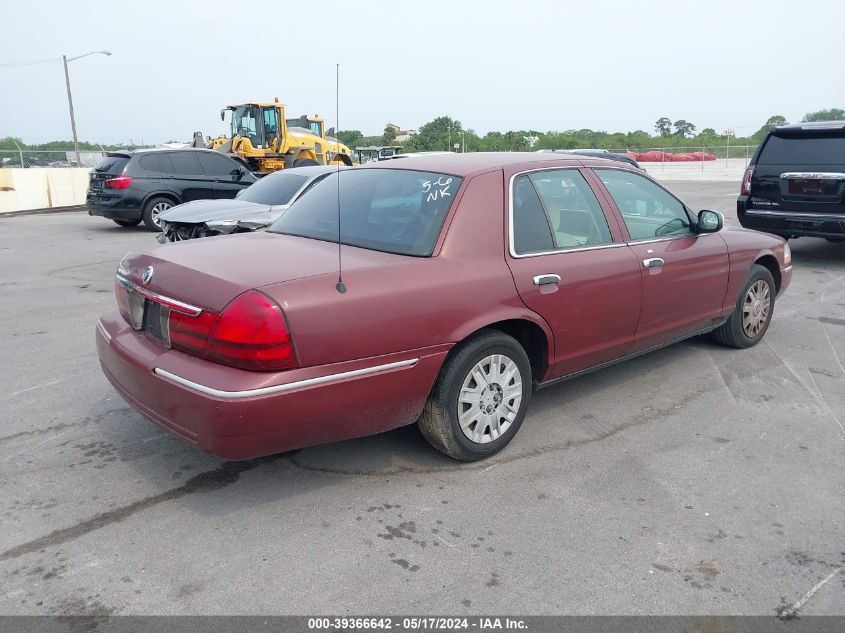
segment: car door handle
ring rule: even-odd
[[[559,283],[561,280],[561,276],[556,274],[542,274],[533,277],[533,283],[539,286],[547,284]]]
[[[648,258],[643,260],[644,267],[649,268],[653,268],[663,266],[665,262],[662,258],[656,257],[658,258]]]

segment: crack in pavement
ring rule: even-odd
[[[289,455],[289,453],[280,454],[254,460],[238,462],[225,462],[216,469],[199,474],[186,481],[183,485],[94,516],[70,527],[57,530],[14,547],[0,554],[0,561],[10,560],[39,550],[49,546],[59,545],[78,538],[103,527],[120,522],[139,512],[164,502],[180,498],[194,493],[215,491],[228,486],[238,481],[242,473],[252,470],[263,464],[272,462]]]
[[[91,423],[90,418],[76,422],[68,423],[62,423],[37,429],[23,431],[4,436],[0,436],[0,443],[4,443],[21,437],[45,434],[60,431],[78,426],[86,425]]]

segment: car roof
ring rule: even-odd
[[[770,134],[777,136],[795,136],[812,135],[815,133],[835,133],[836,135],[845,134],[845,120],[833,120],[829,121],[822,121],[804,122],[796,124],[785,124],[777,127],[771,130]]]
[[[474,153],[460,153],[438,154],[408,157],[400,161],[383,161],[367,163],[356,169],[403,169],[438,172],[463,177],[516,165],[542,165],[547,162],[551,166],[580,166],[589,164],[623,166],[623,162],[572,154],[525,152],[476,152]]]

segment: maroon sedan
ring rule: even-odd
[[[791,281],[791,255],[783,239],[748,230],[723,228],[721,215],[710,210],[694,214],[671,193],[643,173],[612,161],[556,154],[485,153],[430,156],[374,164],[327,177],[265,232],[170,244],[125,256],[116,273],[117,310],[103,315],[97,326],[97,345],[104,374],[129,403],[165,429],[222,458],[241,459],[377,433],[416,422],[434,447],[459,460],[477,460],[497,453],[513,438],[524,418],[532,391],[695,335],[711,332],[719,342],[739,349],[759,343],[771,321],[776,297]]]

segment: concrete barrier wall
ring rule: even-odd
[[[90,169],[86,168],[2,168],[0,172],[0,213],[43,208],[84,205]]]

